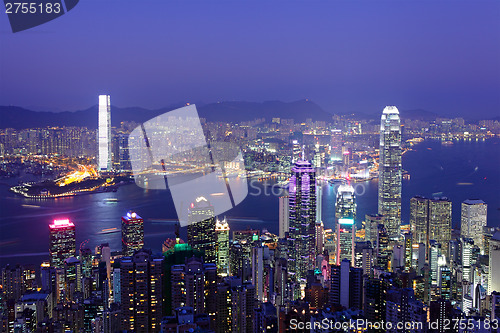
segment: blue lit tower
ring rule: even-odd
[[[122,225],[122,252],[124,256],[132,256],[134,252],[139,250],[144,247],[144,222],[142,218],[134,212],[130,211],[125,215],[121,217]]]
[[[308,270],[314,269],[315,265],[315,230],[316,208],[316,189],[315,170],[309,161],[298,160],[292,169],[292,174],[289,185],[289,226],[290,248],[290,272],[295,275],[296,280],[304,282]]]
[[[385,222],[387,231],[390,236],[399,236],[401,223],[401,201],[402,179],[401,146],[401,133],[399,111],[394,105],[385,107],[381,118],[380,137],[379,170],[378,201],[378,213],[385,216]]]

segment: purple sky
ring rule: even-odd
[[[113,104],[121,107],[134,106],[157,108],[180,102],[212,102],[222,100],[246,100],[250,101],[311,99],[330,112],[360,111],[369,113],[380,112],[385,105],[396,105],[401,109],[421,108],[442,114],[487,117],[500,116],[500,1],[372,1],[308,1],[304,0],[248,1],[176,1],[82,0],[73,10],[58,19],[33,29],[12,34],[5,13],[0,13],[0,106],[8,104],[54,110],[73,110],[86,108],[97,103],[97,94],[109,92]]]

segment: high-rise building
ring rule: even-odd
[[[69,219],[63,219],[61,220],[54,220],[52,224],[49,227],[49,232],[50,246],[49,250],[50,254],[51,266],[58,268],[64,268],[64,260],[76,255],[76,249],[75,226]]]
[[[358,309],[362,309],[363,281],[363,269],[359,268],[351,267],[351,263],[347,259],[343,259],[340,265],[332,265],[331,270],[331,274],[329,296],[329,300],[330,306],[340,305],[349,308],[354,307]]]
[[[449,250],[449,243],[451,239],[452,215],[452,202],[448,199],[444,197],[440,198],[429,199],[429,239],[433,239],[441,244],[442,254],[449,258],[448,248]]]
[[[292,164],[294,164],[299,161],[300,161],[302,153],[300,145],[301,144],[297,141],[299,140],[293,140],[292,143]],[[303,156],[302,157],[303,159]]]
[[[461,238],[461,255],[462,263],[461,261],[462,267],[462,279],[466,281],[471,281],[471,268],[474,262],[475,252],[475,248],[477,251],[477,247],[474,244],[474,240],[471,238]]]
[[[384,108],[381,118],[380,137],[379,170],[378,201],[378,213],[384,215],[386,219],[386,226],[389,236],[395,236],[399,237],[401,222],[401,202],[402,180],[401,145],[401,133],[399,113],[398,109],[394,106],[388,106]]]
[[[210,306],[211,297],[216,297],[209,294],[209,286],[215,287],[217,278],[216,268],[214,264],[203,264],[201,258],[193,257],[185,260],[185,264],[175,265],[171,267],[171,279],[172,287],[171,308],[175,310],[176,308],[186,306],[192,307],[195,314],[207,313]]]
[[[403,234],[404,245],[405,251],[405,272],[409,272],[412,267],[413,251],[413,237],[412,233],[409,231]]]
[[[128,142],[128,135],[122,132],[118,134],[118,145],[119,165],[120,165],[119,169],[122,171],[132,171]]]
[[[364,284],[364,292],[363,309],[367,320],[373,322],[380,322],[385,319],[386,315],[386,299],[387,291],[391,286],[391,280],[381,277],[382,278],[372,277],[366,277]],[[385,332],[381,329],[379,330],[371,330],[374,332]]]
[[[204,262],[217,264],[217,251],[216,244],[217,240],[216,229],[216,221],[214,215],[214,208],[207,199],[203,197],[198,197],[188,210],[188,218],[189,224],[187,228],[188,244],[195,250],[202,251],[204,254]]]
[[[289,231],[289,197],[287,196],[282,196],[280,197],[279,198],[279,237],[281,238],[285,238],[285,234]]]
[[[424,243],[428,248],[429,240],[428,226],[429,216],[429,199],[421,196],[415,196],[410,199],[410,224],[413,235],[413,240],[415,244]]]
[[[216,244],[217,258],[217,274],[221,276],[227,276],[229,273],[229,233],[230,229],[228,224],[225,218],[221,222],[218,218],[216,221],[215,231],[217,240]]]
[[[441,244],[441,252],[447,257],[449,257],[448,249],[451,238],[452,204],[446,197],[430,199],[420,196],[416,196],[410,199],[410,223],[413,235],[415,245],[421,243],[426,244],[427,254],[430,245],[429,241],[434,240]]]
[[[423,331],[424,324],[426,324],[426,317],[427,313],[423,303],[415,299],[414,294],[414,290],[410,288],[399,289],[398,287],[387,291],[386,298],[386,322],[393,324],[387,328],[387,332],[409,332],[419,332]],[[403,323],[402,328],[396,328]],[[417,330],[416,327],[423,327]]]
[[[249,282],[242,282],[240,278],[234,277],[226,277],[223,282],[217,286],[216,300],[217,308],[217,320],[216,333],[237,332],[248,333],[253,332],[254,314],[254,308],[256,307],[255,292],[254,286]]]
[[[461,208],[461,237],[471,238],[474,240],[474,244],[479,247],[482,253],[484,253],[484,248],[483,229],[487,224],[487,205],[484,201],[480,200],[469,200],[471,199],[463,201]]]
[[[365,241],[370,241],[373,247],[375,247],[377,238],[378,238],[378,225],[380,224],[384,224],[384,216],[379,214],[366,214],[365,217]]]
[[[447,266],[443,266],[439,267],[439,275],[438,284],[440,293],[439,294],[441,298],[442,299],[449,300],[451,299],[452,283],[452,277],[450,268]]]
[[[289,266],[290,272],[294,273],[296,281],[304,280],[308,270],[314,269],[315,265],[315,230],[316,208],[316,186],[315,171],[310,162],[303,160],[297,161],[292,169],[292,174],[289,185],[289,204],[290,244],[291,262]]]
[[[364,275],[369,275],[372,273],[373,261],[373,249],[370,242],[367,241],[363,242],[355,242],[355,267],[362,268]]]
[[[320,221],[315,223],[315,228],[316,230],[315,234],[316,250],[316,254],[322,254],[325,248],[324,243],[325,245],[325,237],[324,226],[323,222]]]
[[[337,234],[337,264],[339,265],[343,259],[347,259],[354,265],[355,262],[354,257],[354,249],[356,228],[355,224],[356,212],[356,201],[353,187],[349,185],[340,185],[337,191],[335,211]]]
[[[490,294],[494,291],[500,292],[500,231],[497,231],[492,237],[489,242],[489,270],[488,280],[489,278],[488,285],[488,294]],[[500,317],[500,310],[497,315]]]
[[[24,268],[18,264],[19,265],[11,266],[9,264],[2,268],[1,273],[2,295],[2,301],[10,300],[15,302],[25,293],[26,289],[25,279],[24,272]]]
[[[320,186],[316,186],[316,221],[317,223],[322,222],[322,187]]]
[[[98,166],[99,170],[104,171],[110,171],[112,168],[111,131],[111,114],[110,95],[99,95],[98,114]]]
[[[120,276],[121,284],[122,328],[124,330],[138,332],[159,332],[162,316],[163,298],[162,294],[163,274],[162,270],[163,262],[163,258],[157,258],[153,257],[150,251],[142,249],[138,251],[131,257],[125,257],[121,259],[121,272]]]
[[[333,129],[332,132],[331,142],[330,159],[333,161],[341,161],[342,159],[342,148],[343,142],[342,135],[342,131],[338,129]]]
[[[384,224],[379,224],[378,227],[377,239],[375,248],[376,256],[376,265],[383,269],[388,269],[391,254],[391,250],[389,246],[389,239],[387,231]]]
[[[122,252],[124,256],[132,256],[134,252],[143,248],[144,244],[144,222],[142,218],[135,212],[129,211],[126,215],[121,217],[122,225]]]

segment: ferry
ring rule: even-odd
[[[98,234],[107,234],[116,233],[122,231],[118,228],[108,228],[107,229],[103,229],[100,231],[96,233]]]

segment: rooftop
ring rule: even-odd
[[[484,204],[486,203],[482,200],[478,199],[468,199],[463,202],[465,204],[471,205]]]
[[[57,228],[55,229],[59,228],[74,227],[75,225],[68,219],[64,219],[60,220],[55,220],[52,222],[54,223],[48,226],[52,229]]]

